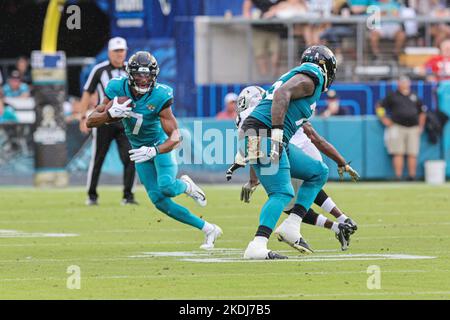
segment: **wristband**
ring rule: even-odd
[[[281,129],[275,128],[271,130],[271,139],[280,143],[283,141],[283,130]]]

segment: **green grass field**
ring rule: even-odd
[[[243,250],[254,235],[258,222],[259,209],[265,198],[261,188],[255,194],[251,205],[239,202],[239,186],[204,186],[208,196],[208,207],[199,209],[191,199],[181,195],[177,200],[208,220],[222,226],[225,235],[216,243],[216,249],[210,252],[200,251],[199,246],[203,240],[202,233],[172,220],[154,209],[142,188],[138,189],[137,198],[141,203],[139,207],[120,206],[120,187],[100,187],[100,207],[88,207],[84,206],[85,194],[83,188],[54,189],[12,188],[0,187],[0,299],[450,299],[450,185],[435,187],[418,184],[373,183],[343,184],[331,183],[326,187],[333,199],[359,223],[359,231],[353,236],[349,251],[341,252],[339,244],[330,230],[302,225],[302,234],[316,251],[313,255],[301,256],[292,248],[272,238],[268,247],[287,254],[290,260],[250,262],[241,259]],[[81,289],[67,289],[68,266],[79,266],[81,273]],[[368,266],[379,266],[381,273],[381,289],[367,289]],[[73,236],[57,237],[59,233]]]

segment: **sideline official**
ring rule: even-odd
[[[135,170],[134,163],[130,161],[128,152],[131,148],[128,140],[125,134],[123,124],[120,121],[92,129],[92,134],[93,138],[91,159],[88,172],[87,180],[88,194],[87,205],[98,205],[98,199],[97,187],[100,174],[103,163],[112,141],[115,140],[118,146],[120,157],[124,167],[124,184],[122,204],[137,204],[134,198],[133,189],[135,178]],[[84,87],[81,103],[82,120],[80,122],[80,131],[84,133],[90,132],[86,125],[86,118],[90,101],[97,92],[97,104],[101,103],[105,96],[104,91],[110,79],[122,76],[127,76],[125,69],[125,61],[127,53],[127,45],[126,40],[120,37],[115,37],[110,40],[108,44],[108,57],[109,59],[96,65],[92,70]]]

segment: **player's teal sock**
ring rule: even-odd
[[[206,222],[193,214],[186,208],[176,203],[169,198],[163,198],[155,203],[156,208],[174,219],[181,222],[192,226],[201,230]]]

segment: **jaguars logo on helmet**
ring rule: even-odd
[[[322,91],[324,92],[328,90],[335,78],[336,73],[337,65],[336,59],[333,53],[328,47],[321,45],[316,45],[307,48],[302,55],[301,59],[301,63],[307,62],[317,64],[322,69],[325,79],[324,86]]]
[[[138,51],[129,58],[126,70],[129,76],[128,78],[128,82],[131,88],[133,88],[137,93],[142,95],[147,93],[151,91],[154,86],[156,82],[157,77],[159,73],[159,67],[156,58],[150,53],[146,51]]]

